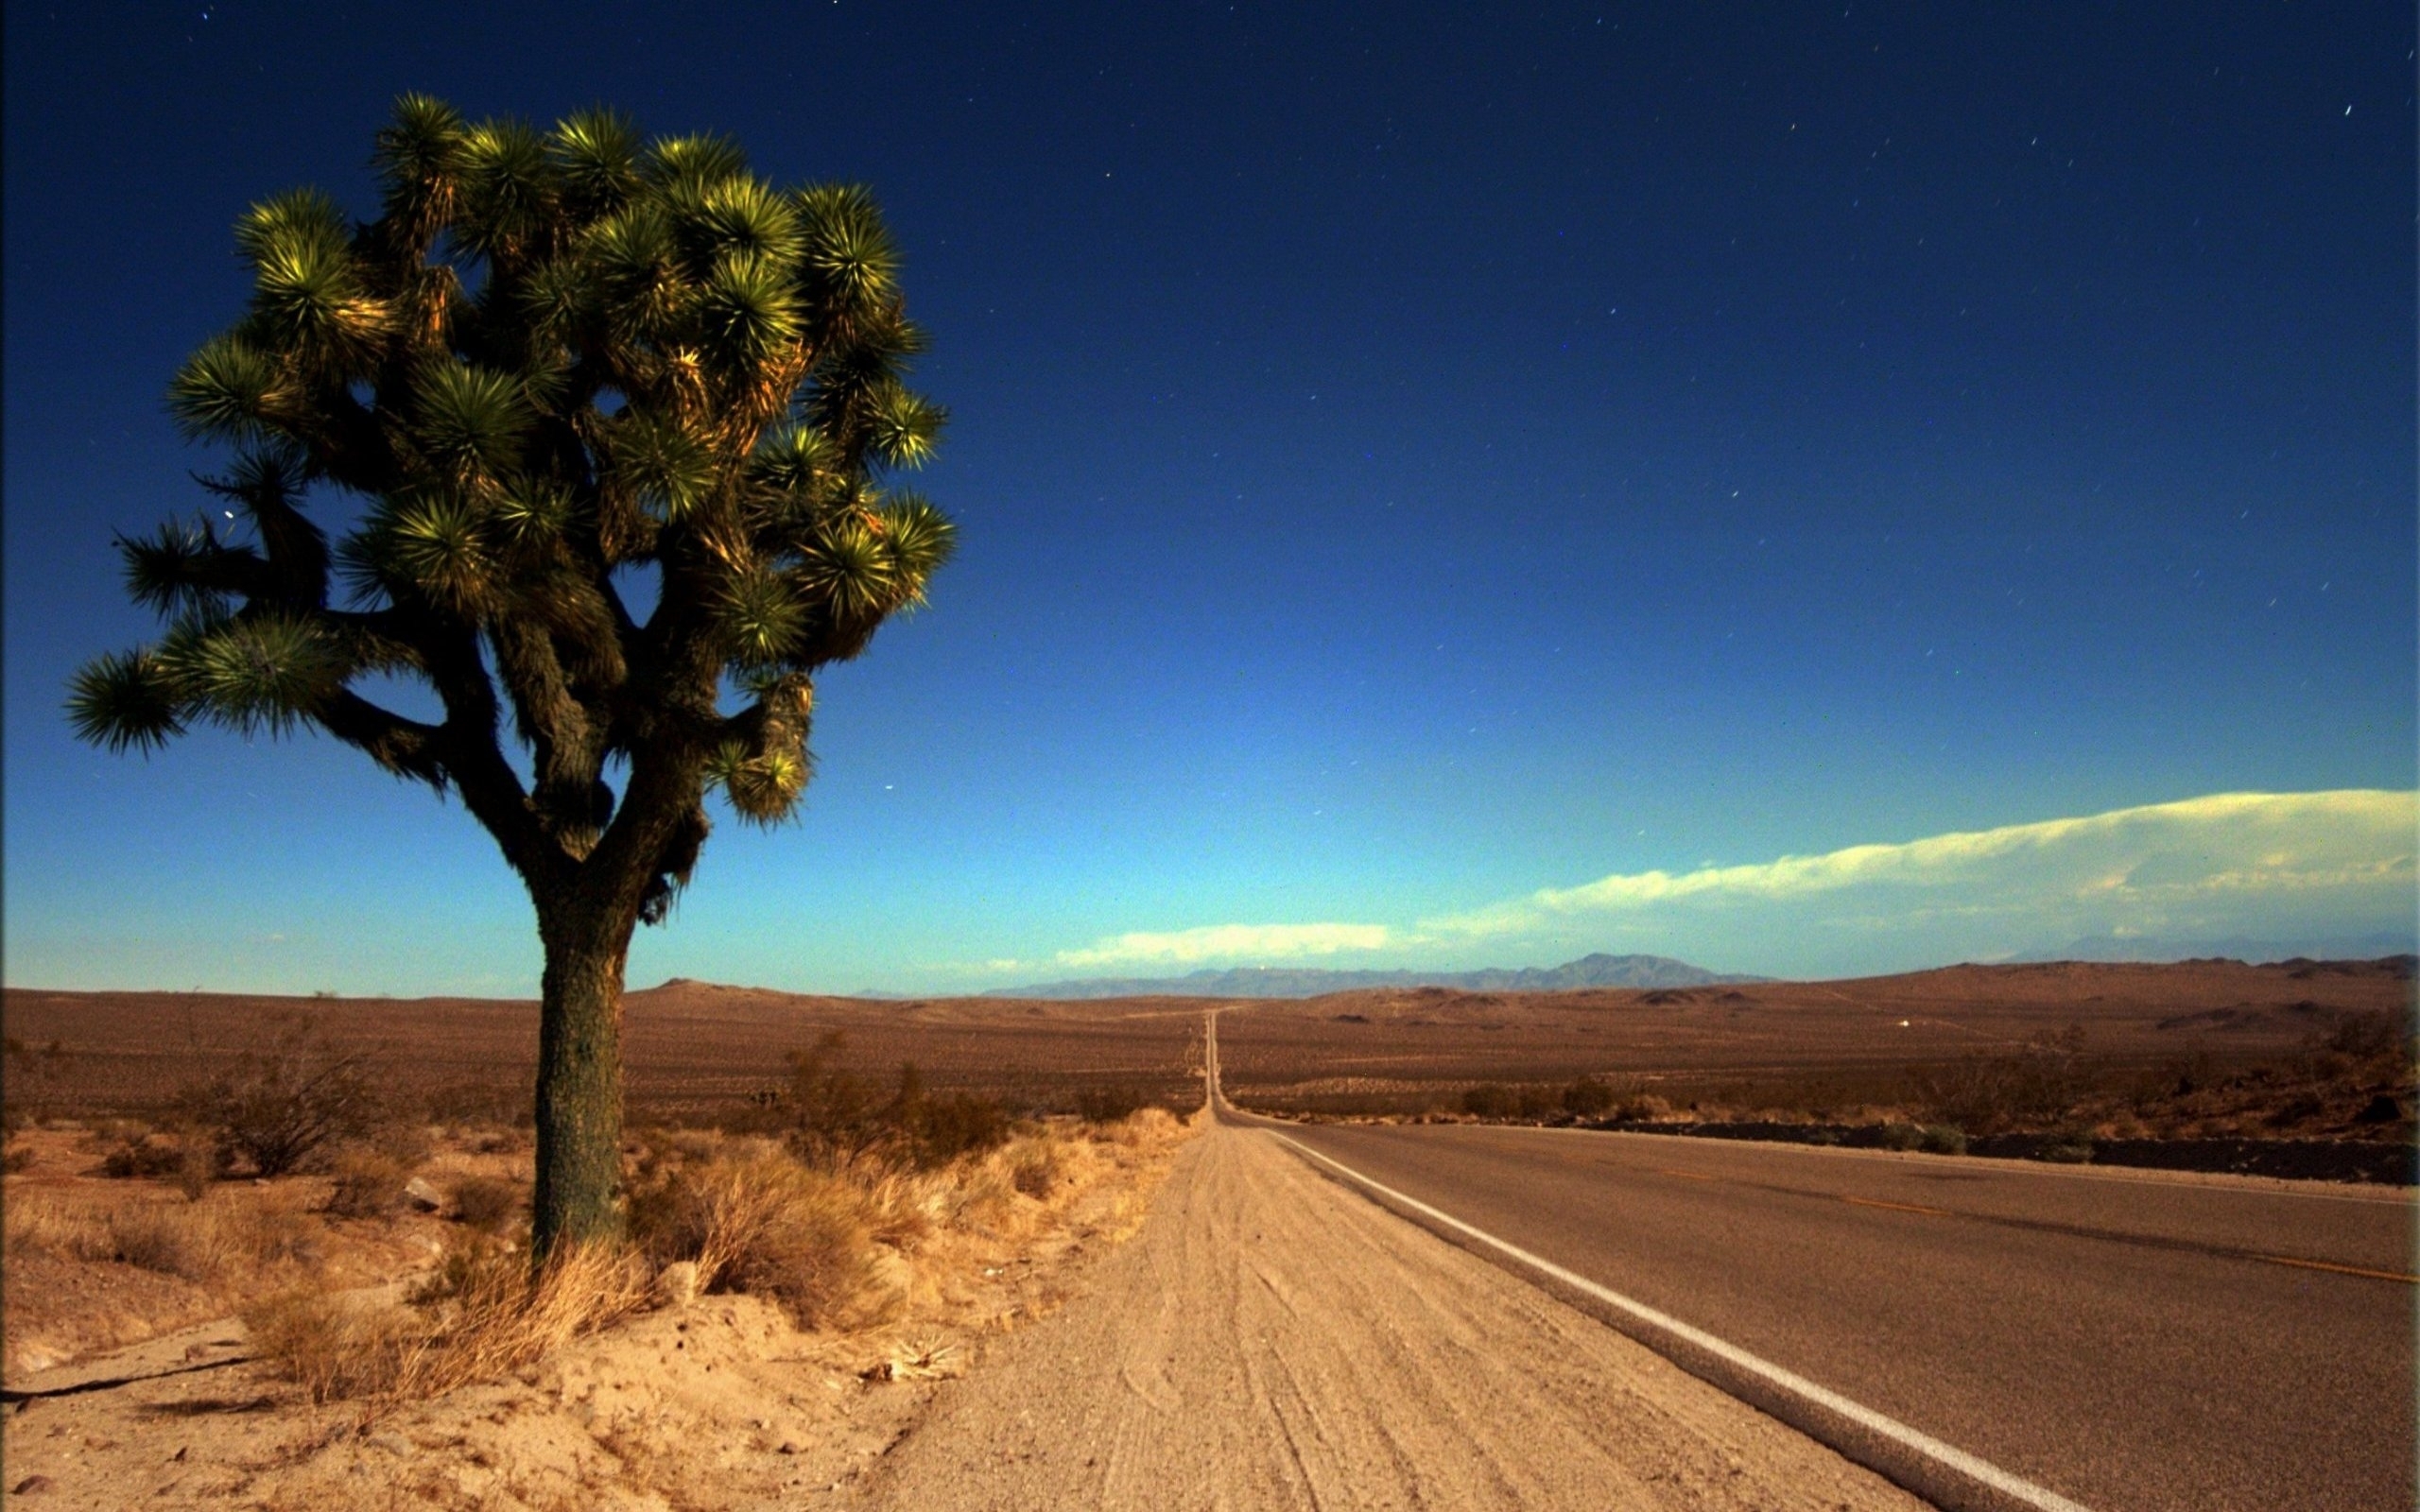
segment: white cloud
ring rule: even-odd
[[[2324,906],[2333,899],[2408,917],[2414,888],[2415,793],[2344,790],[2296,794],[2236,793],[1890,844],[1870,844],[1753,864],[1614,874],[1579,886],[1546,889],[1478,911],[1423,921],[1422,929],[1467,937],[1537,933],[1584,919],[1691,909],[1782,913],[1806,922],[1847,922],[1820,917],[1826,898],[1854,899],[1866,919],[1914,922],[1948,915],[2031,917],[2109,932],[2168,927],[2255,927],[2242,916],[2264,905]]]
[[[2407,791],[2350,790],[2294,794],[2236,793],[1754,863],[1616,874],[1406,926],[1367,923],[1238,924],[1119,935],[1056,954],[1058,966],[1080,971],[1243,964],[1386,951],[1384,965],[1530,965],[1601,948],[1673,954],[1724,970],[1843,975],[2058,948],[2084,939],[2320,939],[2409,931],[2420,901],[2420,795]],[[1512,959],[1487,961],[1471,954],[1487,940]]]
[[[1340,952],[1383,950],[1397,937],[1384,925],[1324,922],[1306,924],[1228,924],[1161,933],[1135,932],[1102,939],[1088,949],[1060,952],[1056,959],[1063,966],[1081,969],[1132,964],[1195,964],[1214,960],[1258,960],[1335,954]]]

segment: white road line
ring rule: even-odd
[[[2090,1512],[2087,1508],[1726,1342],[1510,1243],[1379,1182],[1272,1128],[1271,1136],[1371,1191],[1471,1238],[1563,1284],[1600,1301],[1760,1380],[1770,1387],[1818,1407],[1901,1448],[1966,1478],[2016,1503],[2048,1512]]]

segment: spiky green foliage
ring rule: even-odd
[[[885,617],[918,604],[951,547],[950,523],[920,496],[886,493],[883,474],[927,460],[945,417],[902,381],[923,336],[903,318],[895,247],[870,195],[856,186],[776,187],[754,176],[735,144],[710,135],[643,142],[626,117],[588,111],[543,131],[516,120],[471,122],[441,101],[406,95],[376,142],[385,201],[378,220],[356,225],[316,189],[270,197],[241,216],[234,239],[256,282],[248,316],[197,350],[169,387],[170,410],[192,437],[242,447],[203,521],[120,541],[130,594],[170,622],[160,644],[95,661],[75,681],[69,707],[78,733],[111,748],[151,748],[198,723],[272,732],[311,725],[366,750],[394,771],[460,794],[534,887],[610,870],[633,907],[653,907],[688,874],[712,786],[752,821],[790,814],[806,781],[806,712],[817,669],[858,653]],[[440,723],[411,721],[354,691],[364,678],[400,670],[428,682],[446,711]],[[307,496],[332,489],[366,498],[360,524],[332,548],[303,513]],[[661,600],[642,624],[622,598],[629,569],[656,572]],[[507,710],[535,779],[521,780],[500,747]],[[626,766],[632,794],[609,808],[596,792]],[[332,560],[353,593],[331,598]]]
[[[794,812],[813,767],[807,746],[817,671],[859,653],[886,618],[918,605],[953,544],[949,521],[920,496],[886,491],[886,474],[927,460],[945,416],[903,383],[924,336],[903,314],[896,249],[869,193],[852,185],[780,189],[755,177],[735,143],[707,135],[643,142],[626,117],[595,110],[542,131],[518,120],[470,121],[441,100],[407,94],[376,140],[381,215],[358,225],[318,190],[292,191],[254,205],[234,229],[255,287],[246,317],[196,350],[169,385],[168,409],[189,437],[235,448],[204,515],[119,541],[130,594],[165,622],[157,644],[98,658],[74,678],[67,707],[78,735],[113,750],[156,748],[199,724],[269,734],[317,728],[399,775],[459,796],[529,888],[545,949],[535,1251],[613,1227],[618,1123],[617,994],[631,929],[661,920],[700,857],[715,789],[748,821],[775,824]],[[406,717],[363,696],[365,680],[390,675],[424,681],[444,712],[435,722]],[[333,545],[305,507],[331,490],[354,496],[356,523]],[[644,621],[623,597],[635,572],[658,585]]]

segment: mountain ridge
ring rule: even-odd
[[[1680,988],[1762,982],[1772,978],[1714,972],[1684,961],[1659,955],[1593,954],[1552,968],[1488,969],[1471,971],[1359,971],[1259,967],[1200,971],[1175,977],[1080,979],[995,988],[980,994],[985,997],[1073,1000],[1148,996],[1264,998],[1305,998],[1375,988],[1443,987],[1473,991],[1546,991],[1602,988]]]

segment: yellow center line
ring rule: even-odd
[[[2283,1256],[2257,1254],[2250,1257],[2266,1263],[2292,1267],[2317,1270],[2411,1284],[2420,1285],[2420,1276]]]
[[[1841,1194],[1840,1200],[1852,1205],[1934,1216],[1952,1216],[1948,1211],[1910,1204]]]
[[[1658,1168],[1657,1174],[1702,1181],[1720,1181],[1720,1177],[1701,1173],[1671,1169]]]

